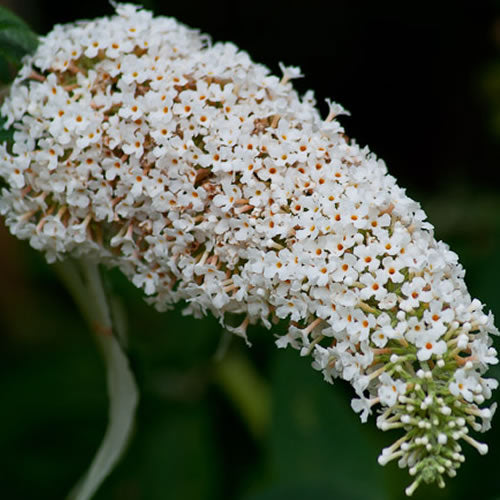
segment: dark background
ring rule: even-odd
[[[341,118],[348,134],[380,156],[412,197],[420,201],[436,228],[436,236],[450,243],[466,269],[470,291],[500,316],[500,198],[499,194],[500,122],[500,2],[460,2],[329,2],[309,1],[297,6],[290,2],[163,2],[151,0],[143,3],[158,14],[169,15],[212,35],[214,40],[231,41],[278,74],[278,62],[300,66],[306,76],[295,84],[301,93],[312,87],[325,117],[327,96],[343,104],[353,115]],[[143,303],[140,294],[115,272],[109,277],[123,299],[130,316],[131,357],[142,393],[136,432],[127,456],[98,493],[97,499],[230,499],[255,500],[343,499],[392,500],[401,498],[410,478],[393,464],[382,468],[375,462],[380,449],[397,438],[397,434],[377,432],[373,420],[362,426],[349,407],[350,387],[339,382],[332,388],[295,353],[275,350],[271,332],[252,329],[253,348],[249,351],[238,338],[232,342],[224,366],[212,359],[220,341],[220,328],[213,319],[197,320],[182,317],[179,311],[160,315]],[[0,295],[0,499],[62,498],[89,463],[106,423],[106,398],[103,369],[97,351],[70,300],[40,256],[3,230],[0,234],[0,257],[3,267]],[[467,448],[467,462],[443,492],[435,486],[420,489],[415,498],[468,499],[500,500],[500,424],[496,417],[493,430],[481,438],[490,444],[490,453],[483,458]],[[42,35],[54,24],[110,14],[112,10],[107,2],[0,1],[9,6]],[[260,434],[251,433],[254,412],[265,422]],[[260,395],[270,393],[270,409]],[[236,390],[227,381],[238,378]],[[249,399],[242,411],[241,395]]]

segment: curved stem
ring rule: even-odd
[[[128,443],[133,428],[134,416],[138,401],[138,390],[126,356],[117,336],[123,337],[123,332],[115,331],[124,323],[116,318],[117,309],[113,305],[104,288],[98,263],[93,260],[81,259],[77,261],[66,260],[55,265],[56,270],[89,325],[102,352],[107,371],[107,384],[110,404],[108,425],[102,442],[88,470],[66,498],[70,500],[87,500],[91,498],[119,460]]]
[[[217,360],[214,365],[214,377],[222,390],[242,416],[252,436],[257,440],[263,439],[268,431],[271,418],[271,398],[269,386],[256,371],[253,366],[246,357],[236,350],[232,350],[222,358]]]

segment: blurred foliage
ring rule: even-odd
[[[11,79],[13,72],[10,66],[12,64],[18,67],[23,56],[34,51],[38,43],[37,35],[35,35],[24,21],[9,10],[0,5],[0,81],[7,82]]]
[[[376,461],[380,449],[395,440],[398,432],[382,433],[376,429],[373,418],[363,426],[348,405],[353,391],[339,380],[332,388],[310,366],[310,360],[290,351],[278,351],[273,344],[273,333],[255,327],[249,332],[253,347],[248,350],[241,339],[233,339],[222,361],[217,358],[224,344],[221,328],[213,318],[198,320],[181,315],[182,307],[162,315],[146,305],[142,295],[114,270],[107,273],[114,289],[122,299],[130,321],[130,357],[142,392],[135,433],[127,454],[96,496],[96,500],[212,500],[225,499],[256,500],[400,500],[411,479],[393,463],[382,469]],[[71,301],[41,256],[0,229],[0,261],[4,263],[0,291],[0,394],[3,402],[0,416],[0,499],[62,499],[87,467],[105,431],[107,407],[104,371],[97,349]],[[351,110],[358,108],[358,133],[368,135],[359,125],[361,121],[375,135],[376,151],[391,151],[410,181],[409,194],[422,202],[439,239],[447,241],[460,256],[469,289],[500,317],[500,199],[488,165],[499,165],[494,136],[500,136],[500,68],[492,50],[474,56],[482,62],[468,68],[476,97],[488,113],[470,112],[480,131],[487,129],[490,139],[460,141],[460,133],[449,143],[435,142],[447,157],[434,158],[433,149],[409,155],[402,137],[423,128],[430,137],[436,129],[426,129],[416,113],[404,123],[412,122],[414,129],[399,128],[384,144],[384,125],[375,128],[369,121],[377,109],[368,108],[363,116],[363,92],[354,86]],[[450,479],[445,490],[424,486],[416,492],[414,499],[500,499],[500,420],[497,414],[491,431],[479,437],[490,445],[490,453],[483,457],[466,448],[467,459],[455,479]],[[357,24],[338,20],[354,19],[353,8],[338,5],[334,21],[339,38],[353,43],[331,48],[337,61],[349,61],[349,68],[371,64],[368,51],[360,61],[352,31]],[[382,14],[365,13],[359,26],[366,30],[372,19],[383,21],[394,30],[385,37],[404,37],[405,26],[416,27],[420,13],[389,17],[377,2]],[[3,78],[2,42],[17,44],[19,57],[31,42],[11,35],[22,24],[7,18],[3,25],[0,9],[0,78]],[[411,87],[410,77],[399,91],[397,83],[388,91],[398,107],[398,95],[413,95],[416,100],[424,88],[418,78]],[[306,41],[289,39],[280,51],[292,50],[300,59],[299,44],[310,59],[321,57],[323,49],[310,52]],[[441,109],[453,108],[448,94],[451,75],[446,74],[436,85],[437,99],[448,99]],[[451,24],[441,26],[450,47],[459,42],[463,32]],[[341,95],[359,77],[344,71],[335,90]],[[264,36],[254,40],[254,51],[269,51],[271,60],[276,58]],[[185,23],[192,12],[202,22],[205,10],[186,5]],[[232,39],[223,17],[209,20]],[[439,190],[429,188],[429,172],[442,180]],[[431,159],[416,172],[413,164],[425,153]],[[451,111],[436,122],[452,124],[456,110]],[[307,61],[285,55],[287,63],[307,66]],[[45,15],[58,16],[41,2],[34,2]],[[388,78],[397,80],[402,70],[395,66]],[[410,46],[402,44],[412,55],[411,64],[415,64],[417,52]],[[323,31],[312,26],[310,33],[317,41]],[[500,379],[498,366],[490,374]],[[443,162],[443,172],[432,161]],[[434,19],[441,20],[437,4]],[[466,95],[468,90],[461,86],[460,95]],[[445,71],[453,69],[449,58]],[[445,173],[455,173],[453,182]],[[396,117],[387,113],[390,124]],[[500,403],[499,390],[493,399]],[[459,130],[450,126],[449,135]],[[390,71],[389,59],[383,71]]]

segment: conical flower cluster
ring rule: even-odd
[[[160,310],[185,300],[188,312],[200,317],[209,310],[224,323],[228,315],[241,314],[241,325],[228,328],[245,337],[248,323],[269,326],[281,319],[289,321],[288,333],[276,340],[279,347],[291,346],[313,357],[313,366],[330,382],[337,377],[350,381],[357,395],[351,405],[364,421],[375,408],[381,430],[400,429],[403,435],[380,455],[381,465],[395,458],[416,477],[406,494],[411,494],[421,481],[443,483],[443,475],[453,476],[463,460],[461,441],[474,445],[482,454],[488,450],[468,433],[488,429],[494,408],[480,408],[498,382],[482,377],[489,365],[498,362],[489,334],[496,332],[491,314],[482,313],[482,304],[468,294],[457,257],[444,243],[434,240],[433,231],[418,203],[409,198],[374,155],[347,138],[336,117],[346,111],[332,102],[326,120],[317,113],[312,92],[299,97],[289,80],[301,76],[297,67],[282,67],[283,77],[278,78],[230,43],[211,44],[209,39],[169,18],[157,17],[132,5],[120,5],[115,16],[56,27],[41,42],[35,55],[28,57],[0,111],[15,130],[13,142],[0,148],[0,175],[5,181],[0,206],[11,232],[45,253],[49,261],[88,254],[111,266],[118,266]]]

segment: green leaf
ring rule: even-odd
[[[380,500],[389,498],[385,489],[383,471],[376,461],[379,451],[378,445],[370,436],[369,429],[361,423],[349,406],[349,397],[345,397],[343,384],[339,381],[333,387],[323,381],[321,375],[310,367],[310,359],[301,358],[294,352],[279,351],[277,355],[277,366],[273,382],[273,398],[274,408],[271,443],[271,465],[278,484],[301,485],[310,484],[325,491],[335,491],[335,497],[350,500]],[[263,496],[262,498],[287,498],[279,496]]]
[[[7,58],[13,62],[19,63],[23,56],[34,51],[38,44],[38,38],[36,34],[32,32],[28,25],[20,18],[4,7],[0,7],[0,48]]]
[[[130,490],[130,483],[135,486],[137,498],[152,500],[167,500],[171,499],[190,500],[213,500],[222,498],[220,487],[225,471],[221,468],[217,436],[213,430],[208,409],[204,404],[196,405],[169,404],[159,400],[150,399],[139,419],[139,424],[137,434],[124,462],[103,488],[97,495],[95,499],[125,498],[121,492]]]

